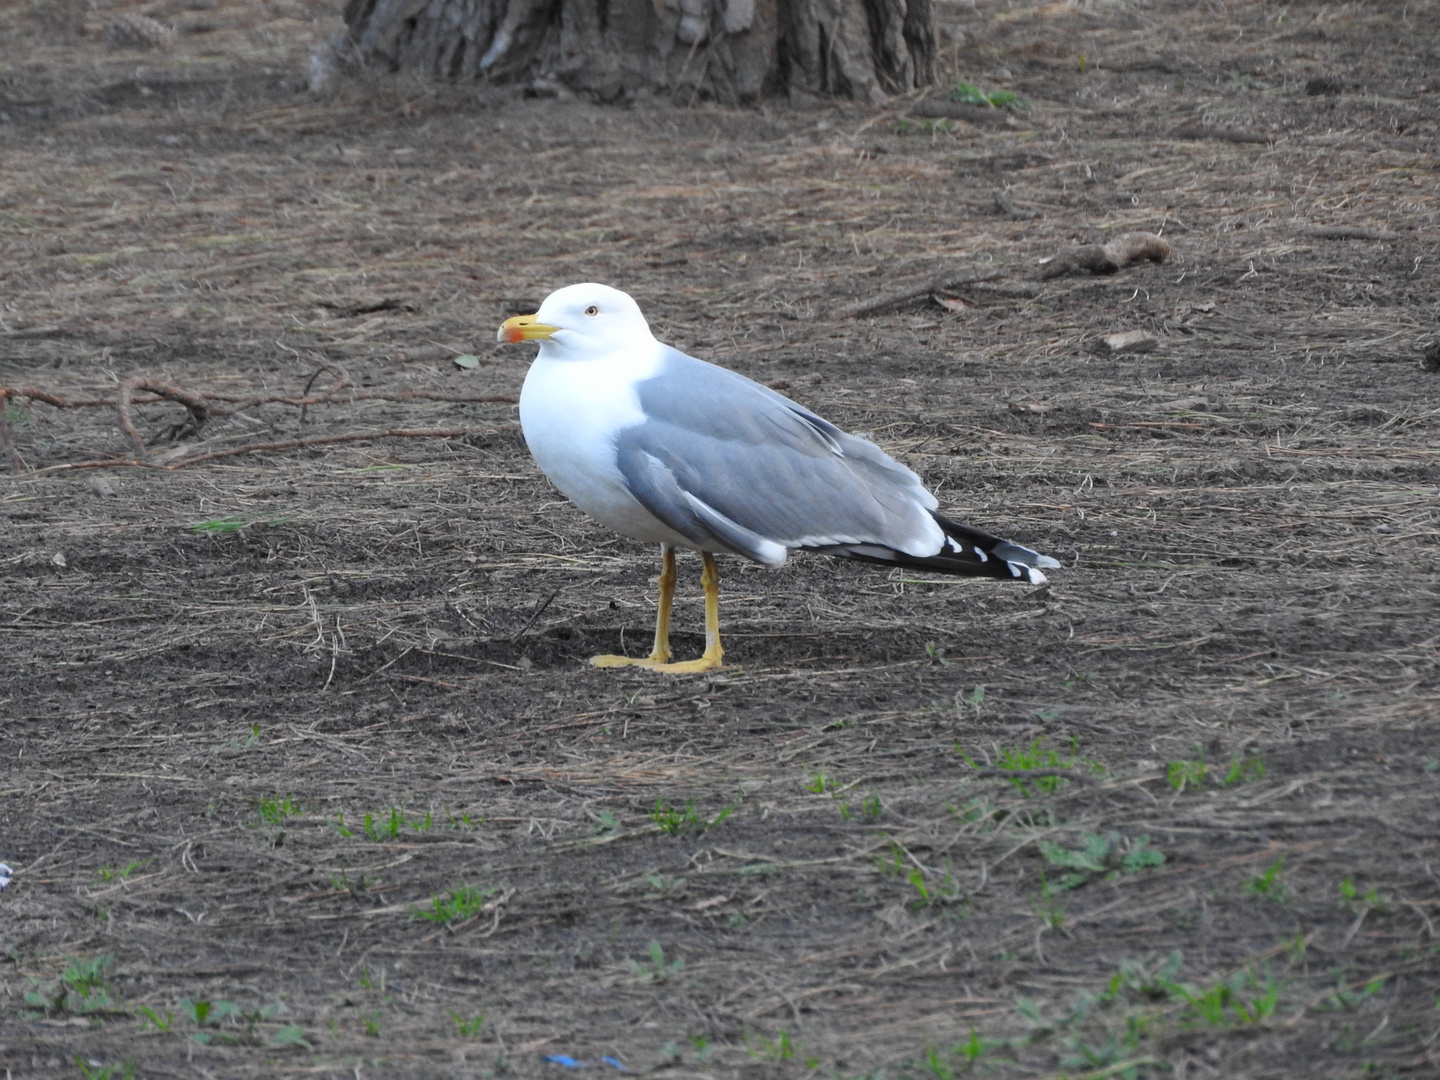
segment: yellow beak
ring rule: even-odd
[[[535,315],[520,315],[507,319],[497,330],[497,342],[517,343],[534,340],[550,339],[561,328],[537,322]]]

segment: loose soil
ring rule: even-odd
[[[9,4],[0,13],[0,384],[98,404],[63,409],[26,395],[5,403],[14,457],[0,481],[0,855],[16,872],[0,896],[0,1063],[8,1077],[563,1076],[564,1062],[672,1076],[1432,1077],[1440,1073],[1439,619],[1440,377],[1421,363],[1436,326],[1440,11],[1435,4],[942,4],[949,75],[1023,100],[999,111],[778,101],[752,112],[643,100],[615,107],[373,76],[310,97],[305,58],[339,23],[331,3],[218,1]],[[724,560],[725,670],[693,679],[587,667],[591,653],[647,648],[657,553],[594,526],[554,493],[527,458],[512,407],[531,351],[493,345],[494,326],[561,285],[592,278],[635,293],[664,340],[778,387],[910,463],[955,516],[1036,546],[1066,564],[1045,589],[942,579],[800,556],[778,573]],[[1169,261],[1044,279],[1040,259],[1132,230],[1164,234]],[[211,395],[282,397],[194,424],[180,405],[136,392],[137,452],[108,402],[126,375]],[[178,29],[169,49],[108,48],[107,20],[143,10]],[[908,283],[969,274],[986,279],[855,318],[843,312]],[[701,648],[698,566],[684,558],[676,640],[683,656]],[[1104,337],[1139,329],[1159,339],[1153,351],[1104,354]]]

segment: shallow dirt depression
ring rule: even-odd
[[[9,1077],[565,1076],[571,1067],[683,1077],[1429,1077],[1440,1071],[1440,806],[1439,377],[1420,362],[1437,326],[1437,12],[1434,5],[942,4],[947,79],[1019,98],[1007,108],[776,102],[753,112],[637,101],[614,107],[376,78],[308,96],[305,58],[339,23],[331,4],[8,5],[0,15],[0,383],[11,446],[0,482],[0,857],[15,873],[0,895],[0,1065]],[[723,562],[727,670],[701,679],[588,669],[591,653],[648,647],[656,553],[590,525],[542,481],[515,431],[513,405],[531,350],[493,346],[495,325],[561,285],[588,278],[631,290],[666,341],[776,386],[918,469],[953,514],[1062,559],[1048,589],[937,579],[801,557],[779,573]],[[1047,277],[1042,259],[1128,232],[1158,233],[1174,247],[1167,260]],[[681,654],[701,648],[697,560],[682,558]],[[155,48],[106,28],[126,11],[175,30]],[[202,416],[140,384],[204,397]],[[123,387],[140,449],[112,405]]]

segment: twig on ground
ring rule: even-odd
[[[376,432],[364,432],[312,437],[269,443],[249,444],[167,463],[162,463],[140,459],[105,459],[55,465],[20,474],[26,478],[49,473],[89,469],[131,467],[170,471],[206,461],[258,452],[304,448],[313,446],[391,438],[451,438],[500,433],[516,429],[516,425],[510,424],[480,429],[455,428],[451,429],[393,429]]]
[[[937,99],[918,102],[911,111],[916,117],[935,119],[957,119],[979,124],[1007,124],[1011,118],[1011,113],[1005,108],[988,105],[981,105]]]
[[[336,375],[336,385],[324,393],[313,395],[308,392],[319,372],[312,376],[302,395],[266,394],[234,395],[189,390],[158,380],[133,375],[120,381],[114,398],[71,398],[33,386],[0,387],[0,449],[16,472],[24,468],[14,445],[14,438],[7,412],[11,398],[38,401],[59,409],[115,408],[119,424],[141,457],[146,453],[146,442],[134,423],[133,406],[173,400],[186,408],[190,418],[188,431],[182,428],[177,434],[198,434],[207,421],[270,403],[300,408],[303,423],[307,406],[341,401],[380,400],[397,402],[425,400],[465,403],[514,403],[516,399],[509,395],[468,395],[421,391],[352,390],[337,400],[337,396],[347,385],[342,375],[327,365],[321,368]],[[306,444],[306,439],[291,443],[259,444],[190,459],[182,464],[259,449],[292,448]],[[95,462],[77,463],[76,468],[97,467]],[[376,437],[371,435],[344,436],[339,440]],[[150,397],[137,397],[137,391],[149,391]],[[129,460],[114,464],[146,464]]]
[[[1304,230],[1304,235],[1319,239],[1344,240],[1392,241],[1398,239],[1398,233],[1378,229],[1350,226],[1316,226]]]
[[[1144,260],[1163,262],[1171,256],[1173,249],[1169,243],[1157,234],[1137,232],[1123,234],[1103,245],[1085,245],[1065,249],[1043,262],[1042,279],[1048,279],[1071,273],[1109,274],[1135,262]]]
[[[963,274],[941,275],[871,299],[854,303],[838,310],[838,316],[844,318],[854,318],[877,313],[921,297],[970,284],[997,280],[1006,276],[1002,271],[988,274],[967,273]]]
[[[995,204],[998,210],[1013,219],[1020,220],[1030,220],[1039,216],[1039,211],[1031,209],[1025,209],[1018,206],[1011,200],[1004,190],[995,192],[994,198]]]
[[[179,388],[167,383],[136,376],[131,376],[121,380],[117,389],[115,406],[121,428],[134,444],[137,453],[143,455],[146,451],[145,441],[136,428],[131,414],[134,394],[137,389],[147,390],[158,398],[175,401],[183,405],[190,414],[192,432],[197,434],[211,414],[204,395]]]
[[[1175,139],[1196,140],[1216,140],[1247,144],[1269,144],[1272,140],[1269,135],[1232,129],[1225,129],[1199,125],[1186,125],[1174,130],[1170,137]]]

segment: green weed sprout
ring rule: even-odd
[[[989,106],[998,108],[1013,104],[1022,105],[1024,104],[1014,93],[1007,91],[986,92],[966,82],[961,81],[956,83],[948,95],[948,100],[964,104]]]
[[[1104,835],[1083,833],[1081,849],[1066,849],[1046,841],[1040,841],[1039,845],[1042,855],[1050,864],[1073,871],[1062,876],[1052,888],[1057,892],[1078,888],[1096,875],[1110,881],[1164,864],[1165,856],[1159,850],[1149,847],[1149,836],[1143,836],[1136,839],[1125,853],[1120,833],[1113,831]]]
[[[658,940],[651,939],[648,948],[649,962],[648,964],[629,959],[627,964],[633,973],[644,981],[658,983],[666,981],[679,973],[686,963],[682,957],[671,961],[666,960],[664,950]]]
[[[257,809],[263,821],[275,825],[283,824],[288,818],[301,815],[302,810],[298,803],[289,798],[278,795],[261,797],[257,802]]]
[[[658,799],[648,816],[665,834],[673,836],[688,832],[703,832],[720,824],[734,812],[734,807],[727,807],[722,810],[712,819],[707,820],[700,815],[693,799],[688,801],[683,809],[672,807],[665,799]]]
[[[432,896],[430,909],[418,908],[412,910],[411,918],[436,922],[449,926],[468,921],[481,913],[487,900],[498,891],[497,887],[478,887],[470,885],[459,885],[443,895],[437,894]]]
[[[1252,878],[1243,886],[1246,894],[1282,903],[1287,895],[1284,883],[1278,879],[1285,863],[1283,854],[1261,875]]]

